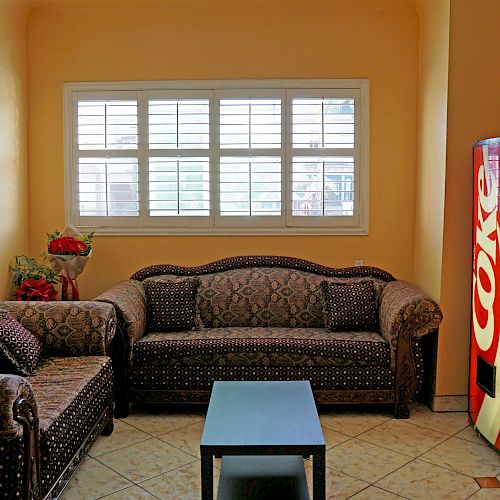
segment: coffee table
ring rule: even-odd
[[[313,455],[313,500],[325,500],[325,443],[309,381],[216,381],[213,387],[200,446],[202,483],[202,500],[213,500],[213,456],[250,456],[267,455],[282,456],[286,455],[303,456]],[[247,470],[255,459],[251,458],[243,465]],[[224,478],[224,459],[220,477]]]

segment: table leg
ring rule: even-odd
[[[202,493],[202,500],[213,500],[213,456],[210,454],[201,454],[201,471]]]
[[[321,453],[315,454],[313,456],[313,500],[325,500],[326,496],[325,471],[325,450]]]

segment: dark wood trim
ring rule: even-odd
[[[395,403],[395,395],[394,390],[326,390],[316,391],[312,390],[317,404],[353,404],[376,403]],[[129,393],[129,401],[135,403],[171,403],[208,404],[210,399],[211,391],[203,390],[131,390]]]
[[[14,420],[20,423],[23,429],[23,450],[24,454],[23,458],[24,464],[22,498],[27,500],[40,498],[40,454],[39,449],[40,443],[37,408],[30,400],[24,397],[20,397],[13,403],[13,416]]]

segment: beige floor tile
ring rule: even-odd
[[[488,447],[453,437],[421,456],[420,459],[472,477],[491,476],[495,476],[500,473],[500,455],[495,451]]]
[[[151,500],[157,498],[153,495],[152,495],[143,489],[137,486],[133,486],[107,496],[103,497],[108,500]]]
[[[465,428],[469,425],[467,412],[433,412],[430,408],[425,405],[420,405],[411,410],[409,419],[402,419],[399,421],[408,423],[437,431],[449,435],[453,435]]]
[[[398,468],[411,461],[411,457],[367,443],[356,438],[348,441],[330,449],[326,455],[326,465],[331,468],[370,483],[372,483],[392,472]]]
[[[326,445],[327,450],[350,439],[352,439],[351,436],[346,435],[339,432],[334,431],[324,426],[322,429]]]
[[[158,436],[158,438],[196,457],[200,458],[200,443],[204,425],[204,421],[202,421]]]
[[[494,500],[492,499],[499,500],[500,498],[500,490],[498,489],[480,489],[474,494],[469,498],[472,500]]]
[[[350,498],[357,500],[394,500],[398,499],[405,498],[374,486],[369,486],[369,487],[361,491]]]
[[[462,439],[479,444],[486,446],[490,446],[489,445],[488,441],[480,435],[478,431],[473,428],[472,426],[468,426],[468,427],[456,434],[454,437]]]
[[[358,439],[407,455],[414,457],[418,456],[434,447],[449,437],[445,434],[424,428],[399,420],[393,419],[382,424],[371,430],[359,435]]]
[[[441,499],[447,498],[457,500],[466,499],[480,488],[472,478],[418,460],[414,460],[376,483],[376,485],[397,494],[405,496],[412,499],[426,499],[430,498]]]
[[[134,482],[140,482],[191,462],[196,459],[192,456],[156,438],[152,438],[147,440],[107,454],[99,456],[98,460],[129,479]]]
[[[388,413],[370,413],[366,412],[362,413],[348,412],[340,412],[338,413],[334,412],[322,413],[320,415],[320,421],[322,426],[349,436],[356,436],[392,418]]]
[[[103,454],[111,452],[145,440],[150,439],[149,435],[119,420],[115,420],[113,433],[109,436],[99,436],[89,452],[90,457],[97,457]]]
[[[132,485],[132,483],[109,468],[93,459],[83,461],[77,472],[65,489],[60,499],[63,500],[93,500],[122,489]]]
[[[161,406],[155,410],[149,407],[145,408],[141,407],[134,408],[126,419],[123,419],[123,421],[153,436],[157,436],[192,424],[204,420],[204,418],[198,414],[185,412],[181,409],[177,409]]]
[[[357,492],[367,487],[367,483],[358,479],[354,478],[335,470],[333,470],[327,467],[325,480],[326,482],[326,496],[327,500],[334,499],[338,500],[348,498]],[[312,460],[305,460],[304,463],[310,498],[313,499],[312,492],[313,485],[312,472]]]
[[[178,468],[144,482],[140,483],[141,487],[158,497],[167,500],[199,500],[201,492],[201,476],[200,461],[197,461]],[[214,467],[214,486],[216,490],[219,479],[220,471]]]

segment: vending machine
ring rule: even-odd
[[[500,228],[499,211],[500,189],[500,138],[494,138],[476,142],[473,146],[474,194],[473,203],[473,281],[470,362],[469,411],[470,418],[478,432],[500,451],[500,448],[500,268]]]

